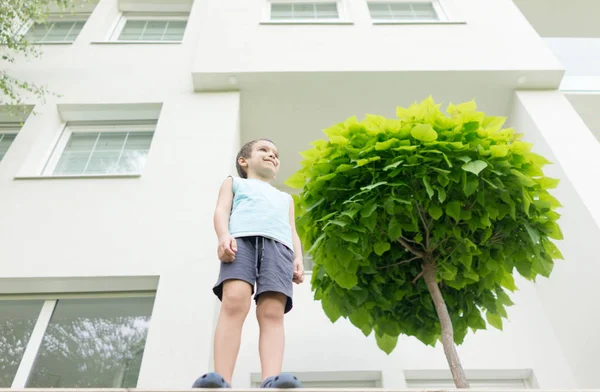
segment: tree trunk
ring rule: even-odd
[[[438,317],[440,321],[442,342],[444,350],[455,384],[457,388],[469,388],[469,384],[458,356],[454,342],[454,336],[452,323],[443,297],[436,280],[436,266],[430,255],[425,255],[423,265],[423,276],[433,301]]]

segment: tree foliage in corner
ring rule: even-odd
[[[61,10],[66,11],[72,8],[73,0],[2,0],[0,4],[0,54],[1,58],[0,77],[0,105],[18,105],[22,104],[21,96],[25,94],[32,94],[38,98],[44,98],[48,91],[45,87],[20,80],[10,75],[6,68],[10,64],[14,64],[18,58],[37,57],[41,55],[41,51],[25,38],[22,29],[28,23],[45,23],[51,7],[56,7]]]
[[[503,129],[505,118],[489,116],[477,111],[474,101],[447,107],[447,115],[429,98],[419,104],[397,109],[397,120],[368,114],[362,122],[353,117],[324,131],[329,139],[312,142],[313,148],[303,152],[302,168],[285,183],[301,191],[296,197],[298,231],[315,264],[312,279],[312,288],[331,322],[346,317],[367,336],[374,330],[378,346],[388,354],[394,349],[400,334],[412,336],[431,346],[441,340],[457,387],[469,387],[454,346],[463,342],[469,330],[486,329],[487,323],[501,330],[507,306],[514,305],[506,291],[515,291],[514,270],[529,280],[550,275],[554,260],[563,257],[551,239],[563,239],[555,209],[562,206],[547,190],[557,186],[558,180],[545,177],[541,167],[551,162],[531,151],[532,145],[522,141],[513,129]]]

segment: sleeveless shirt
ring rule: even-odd
[[[293,250],[292,232],[290,222],[290,204],[292,200],[290,195],[277,189],[268,183],[257,179],[246,179],[233,177],[233,191],[234,195],[229,223],[230,234],[235,238],[250,236],[261,236],[272,239],[281,243]]]

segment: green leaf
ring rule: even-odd
[[[503,329],[503,325],[502,318],[498,315],[494,314],[489,311],[486,312],[486,317],[489,324],[498,329],[501,330]]]
[[[437,186],[433,187],[438,191],[438,199],[440,203],[443,203],[446,199],[447,195],[445,190],[441,187]]]
[[[425,186],[426,190],[426,191],[430,199],[434,196],[434,191],[429,181],[428,177],[423,177],[423,182]]]
[[[335,171],[341,173],[346,172],[351,170],[356,167],[354,165],[346,164],[340,164]]]
[[[545,190],[550,189],[556,188],[558,185],[560,180],[551,178],[544,177],[542,178],[534,180]]]
[[[358,243],[359,237],[357,233],[355,232],[343,233],[345,232],[341,232],[336,234],[345,241],[354,243]]]
[[[502,287],[503,287],[513,292],[517,290],[517,286],[515,284],[513,276],[509,273],[505,273],[501,282]]]
[[[423,142],[431,142],[438,139],[438,135],[437,133],[430,124],[418,124],[412,129],[411,134],[412,137]]]
[[[396,162],[388,165],[384,167],[383,171],[389,171],[387,170],[393,169],[397,167],[405,161],[402,160],[400,160]]]
[[[472,195],[478,189],[479,185],[479,180],[476,178],[469,178],[464,184],[463,190],[466,196],[468,197]]]
[[[333,324],[334,323],[341,317],[341,312],[340,312],[338,307],[334,304],[330,298],[326,296],[325,295],[321,301],[324,312]]]
[[[458,159],[466,163],[470,162],[471,160],[472,162],[472,158],[468,156],[461,156],[456,159]]]
[[[361,217],[366,218],[367,218],[373,214],[373,213],[377,208],[377,204],[374,202],[371,203],[366,205],[362,208],[361,213]]]
[[[494,157],[506,157],[510,148],[506,145],[491,145],[490,148],[491,156]]]
[[[383,181],[367,186],[359,188],[364,191],[368,191],[372,190],[377,187],[388,184],[388,182],[387,181]]]
[[[375,145],[375,149],[378,151],[382,151],[391,149],[393,147],[399,143],[399,139],[393,138],[383,142],[377,142]]]
[[[548,222],[544,224],[544,228],[547,235],[551,238],[557,240],[562,240],[563,236],[562,232],[560,228],[556,222]]]
[[[396,337],[392,337],[388,335],[384,334],[381,337],[379,334],[375,334],[378,347],[388,355],[393,351],[397,344],[398,339],[397,335]]]
[[[446,207],[446,215],[447,215],[453,218],[456,222],[460,221],[461,211],[461,204],[460,202],[455,200],[448,203]]]
[[[388,226],[388,235],[391,240],[394,241],[401,237],[402,235],[402,228],[400,223],[397,219],[393,218],[392,218]]]
[[[295,189],[299,189],[303,187],[306,181],[306,177],[303,171],[297,171],[285,181],[285,185]]]
[[[376,242],[374,246],[374,250],[377,255],[380,256],[391,249],[391,247],[390,243],[386,242]]]
[[[440,220],[438,219],[442,216],[443,212],[442,208],[440,206],[432,204],[429,208],[428,211],[430,216],[435,220]]]
[[[365,336],[369,336],[372,330],[369,312],[365,308],[360,308],[355,310],[355,312],[350,315],[349,318],[353,325],[354,325],[362,331]]]
[[[549,240],[544,240],[543,243],[543,247],[546,252],[554,259],[559,259],[564,260],[564,258],[562,254],[558,248],[554,243]]]
[[[480,172],[488,166],[488,165],[485,161],[477,160],[475,161],[471,161],[462,165],[462,169],[468,172],[470,172],[478,176]]]
[[[482,330],[486,329],[486,325],[485,321],[481,316],[481,315],[479,311],[480,310],[474,309],[469,315],[467,319],[468,326],[474,330],[478,329],[482,329]]]

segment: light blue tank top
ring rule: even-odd
[[[263,236],[278,241],[293,250],[292,234],[289,216],[292,199],[290,195],[277,189],[268,183],[257,179],[245,179],[232,177],[234,198],[229,223],[230,234],[235,238],[250,236]]]

